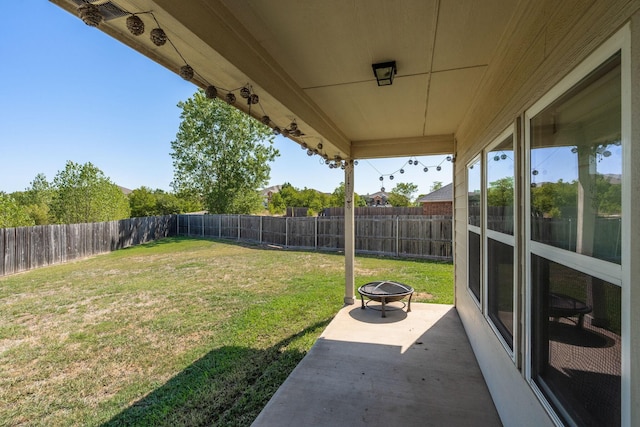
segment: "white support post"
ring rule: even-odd
[[[345,233],[344,239],[345,243],[345,289],[344,304],[350,305],[355,303],[355,276],[354,272],[355,250],[354,204],[353,202],[354,196],[354,162],[352,159],[347,161],[345,171],[345,209],[344,213]]]

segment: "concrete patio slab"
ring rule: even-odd
[[[388,312],[386,318],[381,318],[381,313],[370,308],[362,310],[359,304],[342,308],[308,353],[278,390],[254,422],[254,427],[313,426],[501,426],[500,420],[455,308],[449,305],[415,303],[410,314],[400,310]]]

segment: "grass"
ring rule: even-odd
[[[127,249],[86,260],[41,269],[0,279],[0,425],[44,426],[191,425],[249,425],[341,307],[344,290],[344,257],[334,254],[273,250],[207,240],[175,238]],[[453,269],[451,264],[420,261],[356,257],[356,287],[373,280],[392,279],[412,285],[417,290],[413,301],[453,303]]]

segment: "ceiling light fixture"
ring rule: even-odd
[[[378,86],[392,85],[394,76],[397,72],[396,61],[391,61],[382,63],[372,64],[373,71],[377,81]]]

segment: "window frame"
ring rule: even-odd
[[[466,165],[465,173],[466,173],[466,204],[467,209],[466,232],[467,252],[466,250],[467,260],[467,283],[466,290],[480,310],[484,313],[483,305],[486,300],[484,296],[484,255],[483,234],[482,230],[484,222],[483,203],[484,192],[482,187],[483,183],[483,156],[481,151],[471,159]],[[477,162],[480,169],[480,226],[469,224],[469,171]],[[480,240],[479,255],[479,297],[474,294],[469,283],[470,275],[470,246],[469,231],[477,234]]]
[[[519,341],[518,321],[520,312],[518,305],[518,266],[517,249],[518,223],[517,219],[519,214],[517,201],[518,187],[517,167],[518,151],[518,142],[515,123],[513,123],[489,144],[483,151],[484,166],[482,176],[482,210],[485,214],[482,219],[482,227],[484,233],[481,237],[482,252],[481,264],[483,268],[482,279],[484,286],[483,300],[485,301],[483,313],[488,323],[512,361],[517,364],[518,345]],[[513,162],[514,170],[513,176],[514,180],[513,232],[513,234],[509,235],[501,232],[489,229],[488,224],[488,188],[488,173],[489,163],[488,154],[511,136],[514,156]],[[509,345],[490,315],[489,296],[489,282],[488,278],[489,270],[488,265],[489,261],[488,240],[490,239],[512,247],[514,264],[512,275],[513,297],[512,303],[513,307],[513,323],[512,346]]]
[[[555,424],[561,427],[564,423],[532,376],[533,369],[532,365],[534,352],[532,332],[533,324],[532,301],[533,289],[531,256],[535,255],[546,258],[570,268],[601,279],[621,287],[622,300],[621,313],[621,418],[623,426],[629,424],[631,418],[630,355],[631,310],[629,301],[631,280],[629,267],[630,247],[630,211],[631,189],[629,172],[631,165],[631,104],[630,25],[626,24],[548,91],[524,113],[524,145],[523,149],[524,167],[521,176],[524,180],[524,209],[522,214],[524,221],[525,302],[524,307],[524,353],[525,357],[524,370],[525,378],[533,391]],[[580,81],[618,52],[621,52],[621,138],[623,154],[622,175],[622,225],[621,264],[616,264],[531,240],[531,195],[529,189],[531,185],[531,120],[539,113],[571,89]]]

